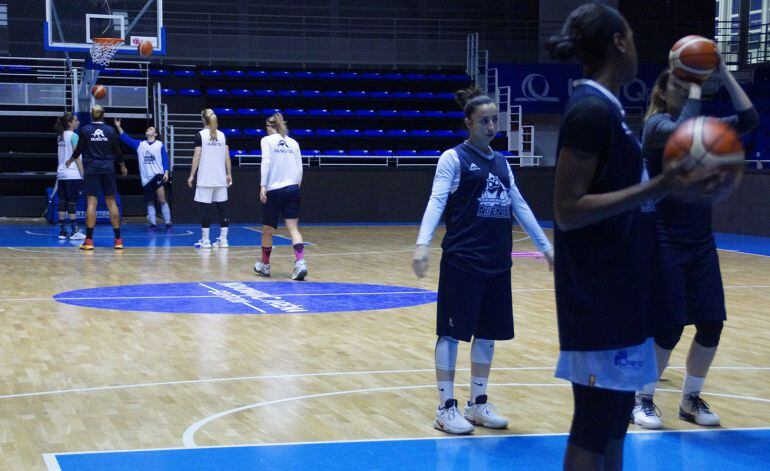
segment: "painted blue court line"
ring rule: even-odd
[[[71,471],[114,470],[157,471],[194,470],[198,471],[229,470],[392,470],[406,471],[415,470],[560,469],[567,438],[565,434],[548,435],[521,435],[362,441],[211,447],[81,453],[60,453],[44,455],[50,470]],[[770,429],[730,429],[724,430],[707,430],[630,433],[626,440],[624,466],[625,471],[718,469],[765,470],[770,468]]]
[[[121,232],[126,248],[171,247],[192,247],[194,243],[200,239],[201,234],[200,225],[179,224],[173,226],[173,233],[167,234],[163,232],[151,233],[147,231],[147,226],[143,224],[127,224],[122,226]],[[58,226],[48,225],[1,225],[0,230],[0,247],[60,247],[69,248],[81,246],[82,241],[68,240],[59,241],[58,236],[59,230]],[[252,225],[234,224],[230,226],[228,241],[230,246],[257,246],[261,244],[261,232]],[[97,248],[101,247],[112,248],[113,232],[109,225],[97,225],[94,234],[94,240]],[[274,235],[274,246],[291,246],[291,239],[283,236]],[[212,243],[219,234],[219,229],[216,225],[212,227],[210,236]]]

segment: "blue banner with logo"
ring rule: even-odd
[[[574,81],[583,78],[582,71],[578,64],[490,64],[490,68],[497,68],[498,74],[499,86],[511,86],[511,102],[515,105],[521,105],[525,114],[538,113],[561,113],[568,99],[572,93]],[[657,65],[640,65],[637,75],[635,80],[621,88],[619,97],[624,106],[646,109],[649,94],[659,73],[663,70],[663,66]]]

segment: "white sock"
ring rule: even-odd
[[[164,203],[161,207],[162,214],[166,225],[170,225],[172,224],[171,217],[170,207],[168,203]]]
[[[637,397],[641,397],[652,398],[654,394],[657,383],[658,382],[653,382],[645,384],[641,390],[637,392]]]
[[[202,228],[202,240],[209,240],[209,234],[210,228]]]
[[[685,375],[685,379],[682,388],[682,396],[699,395],[705,382],[705,378],[697,377],[689,375]]]
[[[454,381],[441,381],[437,383],[440,400],[440,407],[444,407],[447,400],[454,398],[453,389]]]
[[[444,407],[447,400],[454,398],[453,385],[458,346],[458,341],[450,337],[442,336],[437,338],[435,350],[435,361],[437,380],[437,384],[440,401],[439,407]]]
[[[220,239],[226,240],[228,235],[229,227],[222,227],[221,230],[220,235]]]
[[[471,376],[470,395],[470,402],[475,403],[476,399],[480,396],[486,394],[486,392],[488,381],[488,377],[475,377]]]
[[[155,225],[157,224],[156,215],[156,211],[155,204],[153,203],[149,203],[148,202],[147,207],[148,218],[151,225]]]

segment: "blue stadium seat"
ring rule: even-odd
[[[455,130],[454,133],[455,137],[466,139],[468,138],[468,131],[466,130]]]
[[[174,71],[173,75],[177,77],[195,77],[196,75],[194,71],[192,70],[182,69],[184,70],[178,70]]]
[[[362,117],[373,117],[377,115],[376,111],[371,109],[362,109],[364,110],[359,109],[354,111],[355,116]]]
[[[314,78],[315,74],[311,71],[297,71],[299,72],[294,72],[294,77],[296,78],[305,79],[309,79]]]
[[[347,93],[346,91],[346,96],[352,98],[363,98],[367,96],[368,95],[366,91],[348,91]]]
[[[383,73],[381,78],[388,80],[400,80],[403,78],[403,74],[399,73]]]
[[[369,97],[372,98],[379,98],[377,99],[384,98],[388,98],[392,95],[387,91],[371,91],[373,92],[369,92]]]
[[[337,149],[335,150],[325,150],[321,152],[322,155],[329,156],[342,156],[346,154],[345,150]]]
[[[368,129],[364,131],[364,135],[368,137],[380,137],[385,136],[385,131],[381,129]]]
[[[444,112],[444,117],[451,118],[463,118],[464,116],[464,112],[462,111],[457,110],[455,111],[448,111]]]
[[[251,128],[249,129],[245,129],[243,130],[243,134],[244,136],[255,137],[260,137],[264,136],[266,133],[265,129],[259,128]]]
[[[202,94],[199,90],[195,89],[183,89],[179,91],[179,95],[184,96],[201,96]]]
[[[315,134],[313,130],[311,129],[294,129],[291,131],[294,136],[301,137],[313,136]]]
[[[231,150],[230,152],[230,156],[231,158],[239,156],[248,155],[250,154],[247,151],[243,150]]]
[[[353,156],[367,156],[371,155],[369,150],[361,149],[354,149],[348,151],[348,155]]]
[[[303,97],[316,98],[321,96],[321,92],[317,90],[304,90],[300,92]]]
[[[399,116],[399,112],[396,110],[379,110],[377,113],[378,116],[383,117],[395,117]]]
[[[422,116],[422,115],[421,111],[417,110],[404,110],[400,112],[400,115],[406,117],[418,117]]]
[[[276,94],[275,90],[269,89],[255,89],[254,91],[254,95],[257,96],[263,97],[268,96],[275,96]]]
[[[331,111],[331,115],[338,117],[347,117],[354,116],[353,112],[351,110],[347,109],[335,109]]]
[[[418,154],[416,150],[396,150],[395,152],[394,150],[394,155],[399,156],[417,156]]]
[[[281,109],[275,108],[266,108],[261,110],[263,115],[266,116],[270,116],[276,113],[281,112]]]
[[[222,72],[220,70],[212,69],[204,69],[200,71],[200,75],[203,77],[217,77],[222,76]]]
[[[408,130],[399,129],[397,130],[390,130],[386,131],[386,135],[390,137],[407,137],[408,135]]]
[[[164,69],[153,69],[149,71],[149,75],[152,76],[157,77],[161,77],[170,76],[171,74],[172,73],[168,70]]]
[[[162,96],[175,96],[176,94],[176,93],[173,89],[163,88],[161,91]]]
[[[224,72],[227,77],[240,78],[245,77],[246,73],[244,71],[240,70],[229,70]]]
[[[377,80],[382,79],[382,75],[380,73],[376,72],[365,72],[360,74],[360,78],[368,80]]]
[[[207,89],[207,92],[206,92],[208,96],[229,96],[229,92],[225,89]]]
[[[310,109],[308,112],[310,116],[319,117],[325,116],[329,116],[331,113],[326,109]]]
[[[241,97],[246,96],[253,96],[254,94],[251,90],[247,89],[231,89],[230,92],[232,96],[237,96]]]
[[[241,130],[240,129],[232,128],[227,128],[220,130],[228,137],[232,137],[241,136],[242,134]]]
[[[339,131],[340,134],[347,137],[357,137],[361,135],[361,131],[357,129],[343,129]]]
[[[448,76],[448,79],[456,81],[468,81],[470,80],[468,76],[464,74],[453,74]]]
[[[455,132],[451,130],[435,130],[431,132],[434,137],[440,137],[444,138],[455,137]]]
[[[272,71],[270,74],[271,77],[278,78],[291,78],[292,76],[291,72],[285,71]]]
[[[316,135],[320,137],[332,137],[337,135],[337,131],[333,129],[316,129]]]
[[[260,116],[261,114],[260,110],[253,108],[238,108],[236,111],[238,115],[243,116]]]
[[[413,130],[409,131],[409,136],[416,137],[430,137],[431,135],[431,131],[429,130]]]
[[[419,151],[419,155],[422,156],[437,156],[435,157],[441,156],[442,152],[439,150],[421,150],[423,151]]]
[[[307,149],[306,150],[302,150],[301,149],[302,155],[309,156],[315,156],[320,155],[322,151],[317,149]]]
[[[263,78],[267,78],[269,77],[269,73],[265,71],[261,70],[250,70],[252,71],[248,71],[248,73],[249,77],[262,79]]]
[[[252,156],[261,156],[261,149],[256,149],[252,150],[249,150],[247,155]]]
[[[412,97],[412,93],[408,91],[398,91],[394,92],[391,92],[391,97],[396,98],[410,98]]]
[[[358,78],[358,73],[356,72],[340,72],[336,74],[338,78],[346,80],[353,80]]]
[[[214,113],[218,115],[219,116],[231,116],[236,115],[236,111],[231,108],[213,108]]]
[[[423,117],[432,118],[441,118],[445,116],[443,111],[437,110],[425,110],[427,111],[422,111],[421,114]]]
[[[449,80],[449,76],[445,74],[427,74],[426,77],[427,79],[435,81],[444,81]]]
[[[279,90],[278,93],[279,96],[288,97],[294,97],[299,95],[298,91],[296,90]]]
[[[344,92],[340,90],[336,90],[334,91],[326,91],[322,92],[323,96],[331,98],[340,98],[345,96]]]
[[[105,69],[100,72],[101,77],[102,76],[114,76],[118,75],[118,71],[117,70],[109,69]],[[10,69],[10,65],[8,70],[12,70],[14,69]]]
[[[140,70],[119,70],[119,75],[126,77],[139,77],[143,75],[142,71]]]
[[[506,150],[502,151],[499,152],[503,155],[503,156],[510,157],[514,156],[513,152]]]
[[[304,116],[307,114],[305,110],[301,108],[288,108],[284,110],[284,114],[287,116]]]
[[[412,74],[407,74],[403,77],[407,80],[425,80],[425,75],[421,73],[410,73]]]
[[[372,155],[379,156],[386,156],[386,157],[394,155],[392,150],[374,150],[372,153]]]
[[[323,72],[318,72],[316,73],[316,77],[320,79],[324,79],[329,80],[338,78],[335,72],[321,71]]]

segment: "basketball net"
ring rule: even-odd
[[[123,44],[124,40],[120,38],[92,38],[93,43],[90,50],[90,55],[93,63],[97,64],[104,67],[108,66],[111,60],[118,51],[119,46]]]

